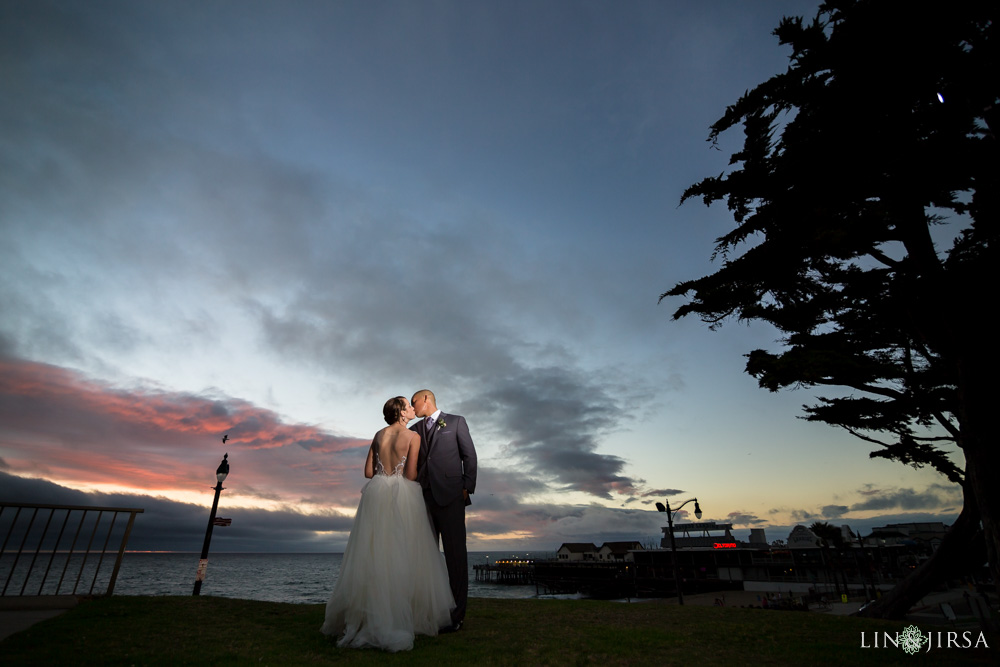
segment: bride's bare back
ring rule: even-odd
[[[409,480],[415,480],[417,472],[417,462],[420,440],[418,434],[408,430],[403,424],[393,424],[377,432],[373,439],[365,469],[365,474],[369,479],[379,472],[376,466],[376,456],[383,469],[382,474],[392,475],[402,462],[403,466],[402,474]]]

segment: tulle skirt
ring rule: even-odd
[[[439,628],[450,625],[450,611],[455,605],[450,589],[445,561],[435,542],[419,484],[399,475],[387,476],[378,474],[365,485],[343,558],[337,583],[327,606],[322,632],[329,635],[341,635],[337,646],[358,648],[375,647],[390,651],[412,649],[415,634],[436,635]]]

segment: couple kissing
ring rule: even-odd
[[[339,637],[337,644],[343,647],[375,647],[390,651],[411,650],[415,634],[433,635],[462,629],[467,604],[468,582],[465,511],[475,490],[477,459],[475,449],[465,418],[438,410],[434,393],[426,389],[415,392],[411,402],[401,396],[387,400],[382,413],[388,426],[376,433],[369,449],[364,471],[370,481],[365,485],[321,632]],[[439,541],[444,552],[444,558],[438,548]]]

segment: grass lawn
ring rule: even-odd
[[[997,664],[996,646],[992,649],[936,649],[911,656],[898,648],[861,648],[862,630],[870,647],[874,631],[896,633],[907,624],[798,612],[668,605],[656,601],[630,604],[583,600],[471,600],[464,630],[434,638],[418,637],[413,651],[390,655],[376,650],[337,649],[335,642],[319,633],[325,607],[207,597],[115,597],[84,602],[66,613],[0,642],[0,665],[309,665],[313,664],[544,665],[613,665],[650,664],[705,665],[950,664],[954,663]]]

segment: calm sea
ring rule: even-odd
[[[207,573],[200,594],[225,597],[306,604],[326,603],[334,587],[342,558],[342,554],[255,554],[222,553],[210,555]],[[116,595],[191,595],[198,563],[198,554],[180,553],[125,553],[114,591]],[[491,598],[530,598],[536,595],[535,586],[515,586],[475,582],[473,566],[506,558],[543,559],[555,557],[552,552],[469,552],[470,597]]]

